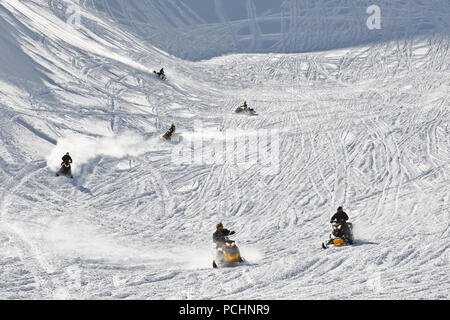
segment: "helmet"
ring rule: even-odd
[[[69,152],[67,152],[66,155],[69,155]]]
[[[343,207],[341,206],[337,208],[337,211],[343,211]]]
[[[217,229],[222,229],[223,228],[223,224],[221,223],[219,223],[216,225]]]

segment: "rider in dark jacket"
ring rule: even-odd
[[[70,155],[69,156],[69,152],[67,152],[66,155],[65,154],[62,158],[62,162],[63,161],[61,165],[64,164],[66,164],[67,165],[72,163],[72,159]]]
[[[60,174],[69,175],[70,175],[70,178],[74,178],[73,177],[71,170],[72,159],[68,152],[62,157],[61,169],[56,173],[56,176],[60,176]]]
[[[163,78],[164,78],[165,75],[164,70],[162,67],[160,71],[156,73],[158,76],[158,77]]]
[[[176,131],[176,127],[174,123],[172,123],[170,129],[169,130],[170,134],[174,133]]]
[[[330,221],[330,223],[333,223],[335,221],[339,223],[342,222],[346,223],[346,222],[349,218],[347,214],[343,211],[343,207],[339,207],[337,210],[337,211],[332,217]]]
[[[338,207],[337,211],[332,217],[330,221],[330,223],[336,222],[337,223],[341,223],[343,227],[342,232],[347,238],[349,235],[350,229],[347,223],[348,218],[349,219],[348,215],[344,212],[342,207]]]
[[[223,228],[223,224],[222,223],[218,223],[220,224],[217,224],[217,229],[213,234],[213,240],[215,244],[216,242],[216,249],[225,243],[225,237],[231,235],[235,234],[235,232]]]

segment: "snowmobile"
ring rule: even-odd
[[[71,170],[71,165],[72,164],[63,162],[60,169],[56,174],[57,177],[62,176],[64,176],[69,177],[73,179],[73,176]]]
[[[241,257],[239,248],[236,246],[235,241],[230,239],[226,237],[224,242],[218,244],[216,255],[216,259],[213,262],[213,268],[224,267],[234,267],[244,262],[244,259]]]
[[[159,78],[164,81],[167,79],[165,75],[166,74],[161,74],[158,72],[154,70],[153,73],[157,75],[158,77]]]
[[[348,245],[352,245],[354,241],[353,232],[353,223],[347,223],[348,228],[345,230],[345,222],[334,222],[332,225],[332,231],[330,235],[330,240],[322,244],[322,249],[327,249],[329,245],[333,245],[336,247],[340,247]]]
[[[169,140],[170,142],[173,133],[169,131],[167,131],[162,137],[162,139],[166,141]]]
[[[169,141],[171,140],[173,135],[176,130],[175,127],[173,130],[172,128],[168,130],[162,137],[163,140],[165,141]]]
[[[256,113],[254,109],[250,108],[245,108],[241,106],[237,108],[236,107],[235,113],[242,114],[256,115]]]

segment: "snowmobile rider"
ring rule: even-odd
[[[338,207],[337,211],[332,217],[330,221],[330,223],[333,223],[335,221],[338,223],[344,222],[345,223],[349,218],[347,214],[343,211],[343,207]]]
[[[342,223],[343,227],[343,230],[344,234],[347,234],[349,230],[349,228],[347,224],[347,221],[349,218],[345,211],[344,213],[343,206],[342,208],[341,206],[337,208],[337,212],[333,215],[330,221],[330,223],[336,222],[337,223]]]
[[[172,123],[170,128],[169,131],[170,134],[174,133],[176,130],[176,125],[175,127],[174,123]]]
[[[241,107],[245,110],[249,109],[248,108],[246,101],[244,101],[244,103]]]
[[[63,165],[64,164],[69,165],[73,162],[71,156],[70,157],[69,152],[67,152],[62,158],[63,163],[62,161],[61,165]]]
[[[157,77],[163,78],[165,75],[164,70],[162,67],[161,70],[158,72],[155,73],[159,76]]]
[[[216,242],[216,248],[218,248],[224,244],[225,242],[225,237],[231,235],[235,234],[235,232],[224,228],[222,223],[218,223],[216,227],[217,229],[213,234],[213,240],[215,244]]]

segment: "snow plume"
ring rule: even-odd
[[[257,264],[263,260],[264,256],[264,255],[263,251],[259,248],[255,246],[247,245],[242,245],[244,246],[239,245],[241,254],[246,261],[251,264]]]
[[[56,171],[60,166],[62,156],[69,152],[74,162],[73,169],[75,171],[82,165],[87,163],[92,159],[98,156],[107,156],[117,158],[122,158],[126,156],[138,156],[148,152],[152,144],[152,139],[147,140],[143,137],[135,133],[128,132],[120,135],[99,137],[92,137],[81,135],[73,135],[62,138],[58,140],[56,146],[46,158],[48,167]]]
[[[58,253],[86,259],[101,259],[107,261],[114,261],[118,262],[123,261],[143,263],[147,265],[157,265],[164,264],[175,268],[189,270],[205,268],[210,268],[213,256],[208,254],[208,246],[203,245],[198,245],[194,247],[186,246],[171,246],[166,244],[162,246],[149,245],[147,244],[138,245],[117,240],[106,233],[102,229],[91,222],[81,221],[77,220],[73,217],[61,217],[55,219],[42,234],[44,240],[48,242],[54,252]]]

